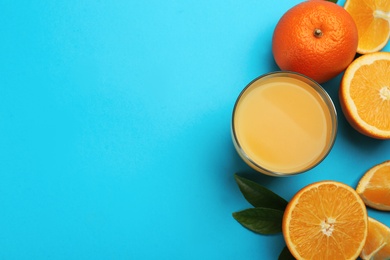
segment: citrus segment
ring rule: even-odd
[[[369,217],[368,220],[368,235],[363,249],[360,256],[363,260],[381,260],[390,259],[390,228],[382,223],[374,219]]]
[[[342,79],[339,91],[340,101],[342,109],[346,118],[355,129],[364,134],[371,137],[381,139],[390,139],[390,79],[389,75],[390,67],[390,53],[386,52],[377,52],[369,54],[362,55],[351,63],[346,70]]]
[[[290,251],[296,259],[356,259],[364,246],[367,234],[367,210],[362,200],[354,189],[344,184],[333,181],[323,181],[311,184],[302,189],[292,198],[287,207],[284,214],[282,228],[285,241]]]
[[[367,0],[363,1],[359,0],[347,0],[344,7],[351,15],[357,26],[359,39],[358,42],[357,52],[363,54],[375,52],[380,50],[387,44],[390,34],[390,1],[386,0]]]
[[[366,205],[379,210],[390,211],[390,161],[386,161],[382,163],[375,166],[368,170],[360,180],[356,189],[357,193],[361,196]]]
[[[276,62],[280,69],[294,71],[310,77],[320,83],[327,81],[339,74],[351,63],[355,56],[358,42],[358,33],[355,23],[350,15],[343,7],[331,2],[319,0],[311,0],[302,2],[288,10],[280,19],[275,28],[272,41],[272,51]]]

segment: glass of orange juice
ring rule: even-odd
[[[333,146],[337,131],[337,116],[335,107],[329,95],[318,83],[303,75],[292,72],[280,71],[263,75],[250,82],[243,90],[238,97],[233,110],[232,123],[232,136],[234,145],[238,153],[245,162],[254,169],[262,173],[273,176],[290,176],[310,170],[321,162],[328,154]]]

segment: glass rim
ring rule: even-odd
[[[297,72],[289,71],[274,71],[267,73],[263,74],[257,77],[251,81],[242,89],[235,102],[233,109],[231,120],[231,129],[234,145],[237,151],[244,161],[257,171],[268,175],[275,176],[291,176],[300,174],[308,171],[314,168],[320,164],[329,154],[333,147],[336,140],[338,125],[337,111],[331,97],[328,93],[319,83],[307,76]],[[257,163],[249,156],[247,154],[241,146],[236,133],[234,120],[238,104],[243,96],[246,92],[253,84],[259,80],[275,76],[275,75],[279,75],[283,77],[293,75],[293,78],[303,81],[312,87],[318,93],[328,109],[330,115],[331,121],[331,132],[330,139],[326,146],[322,155],[318,157],[316,161],[310,166],[297,171],[289,172],[274,171],[266,168],[262,166]]]

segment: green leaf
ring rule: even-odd
[[[281,252],[279,256],[278,260],[295,260],[294,256],[292,255],[287,246],[285,246],[283,250]]]
[[[255,207],[272,208],[272,209],[283,210],[283,212],[286,207],[288,202],[284,199],[275,193],[268,189],[252,181],[239,176],[236,173],[234,176],[240,190],[244,196],[247,201]]]
[[[248,229],[256,233],[263,234],[274,234],[282,232],[282,225],[283,211],[275,209],[267,208],[251,208],[245,210],[233,213],[233,217],[242,225]]]
[[[327,1],[335,3],[337,3],[338,0],[327,0]]]

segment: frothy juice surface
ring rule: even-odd
[[[238,145],[251,161],[265,169],[282,174],[299,172],[309,168],[321,160],[328,149],[332,134],[332,118],[328,107],[322,98],[312,86],[297,79],[281,76],[256,81],[248,87],[237,102],[234,114],[233,125]]]

